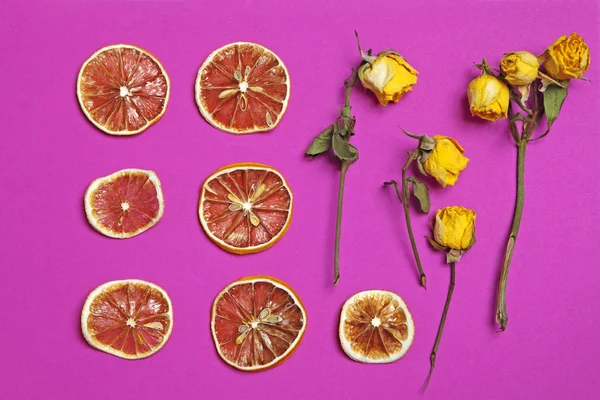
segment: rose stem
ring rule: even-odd
[[[339,257],[340,241],[342,217],[343,201],[346,174],[349,167],[353,161],[347,160],[342,160],[341,162],[340,181],[338,195],[338,203],[336,223],[336,232],[334,254],[334,285],[339,284]],[[350,113],[350,98],[352,89],[357,79],[357,73],[352,68],[352,75],[344,81],[345,91],[345,98],[344,109],[342,109],[341,118],[351,118]],[[350,134],[344,139],[349,142],[350,138]]]
[[[451,274],[449,287],[445,304],[443,312],[438,330],[433,349],[430,356],[430,369],[424,389],[425,392],[429,384],[435,365],[436,357],[443,331],[452,296],[454,290],[455,282],[455,262],[450,263],[450,268]]]
[[[412,228],[409,209],[409,197],[408,183],[406,179],[406,171],[411,164],[417,157],[418,151],[416,150],[410,154],[402,170],[402,194],[399,192],[397,183],[394,181],[385,182],[386,185],[392,184],[394,187],[397,195],[402,204],[406,221],[407,229],[412,249],[418,269],[421,284],[426,290],[426,276],[423,270],[421,262],[416,245]]]
[[[506,309],[506,289],[509,270],[514,248],[518,233],[522,216],[524,204],[524,171],[526,147],[528,142],[528,136],[520,138],[517,145],[518,149],[517,170],[517,186],[516,201],[512,225],[508,238],[506,251],[499,279],[496,314],[496,322],[500,324],[502,332],[506,329],[508,319]]]
[[[334,250],[334,285],[337,285],[339,281],[339,259],[340,239],[342,218],[343,200],[345,181],[346,173],[350,165],[350,162],[344,159],[341,163],[340,182],[338,196],[338,203],[336,225],[335,252]]]

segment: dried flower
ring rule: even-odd
[[[544,65],[547,73],[552,77],[556,79],[562,80],[581,77],[588,69],[590,64],[590,51],[583,38],[576,33],[572,33],[569,37],[562,36],[555,41],[546,51],[545,56],[548,58]]]
[[[493,75],[489,75],[484,73],[470,82],[468,86],[467,94],[470,105],[471,114],[490,121],[495,121],[500,118],[506,118],[507,115],[510,97],[508,86]]]

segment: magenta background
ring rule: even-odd
[[[399,133],[398,125],[416,133],[441,133],[458,138],[471,162],[455,187],[442,190],[431,181],[433,209],[457,203],[477,210],[477,243],[458,265],[456,289],[431,386],[425,396],[430,399],[598,399],[600,359],[598,203],[599,91],[599,17],[597,1],[477,1],[414,3],[385,2],[171,1],[81,1],[58,2],[4,1],[0,4],[2,71],[0,222],[0,299],[3,323],[0,329],[0,398],[9,399],[242,399],[294,399],[423,398],[420,389],[428,371],[429,359],[450,276],[441,254],[432,252],[421,238],[418,243],[429,282],[428,292],[419,287],[399,202],[382,181],[399,178],[401,163],[416,144]],[[478,73],[470,65],[485,56],[495,64],[506,51],[526,49],[538,54],[559,35],[579,31],[592,49],[591,83],[576,82],[550,137],[531,146],[527,156],[525,213],[508,286],[509,329],[501,335],[492,323],[495,284],[513,206],[516,152],[504,121],[494,124],[471,119],[466,107],[465,86]],[[215,294],[231,281],[252,274],[271,274],[291,284],[303,298],[309,317],[305,338],[291,359],[271,371],[253,374],[238,372],[218,359],[209,331],[210,308]],[[285,117],[273,133],[238,137],[214,130],[201,117],[193,100],[193,86],[198,67],[212,50],[232,41],[256,41],[270,48],[284,60],[292,77],[291,99]],[[267,252],[241,257],[225,253],[210,242],[201,229],[196,210],[200,186],[205,177],[223,165],[238,161],[255,161],[273,165],[287,177],[295,195],[294,221],[284,239]],[[168,110],[160,123],[134,138],[113,138],[95,129],[83,116],[75,97],[76,75],[83,61],[100,47],[120,42],[136,44],[154,52],[170,74],[172,89]],[[360,160],[348,173],[340,286],[332,287],[332,255],[338,174],[334,161],[302,157],[312,137],[336,117],[343,100],[342,82],[358,59],[353,29],[359,30],[364,48],[399,50],[420,73],[418,85],[398,104],[380,108],[372,95],[355,90],[353,100]],[[165,287],[174,302],[175,324],[171,339],[160,352],[147,360],[130,362],[93,350],[83,340],[79,325],[80,309],[88,292],[106,280],[144,278]],[[344,356],[337,339],[338,313],[345,299],[357,291],[379,288],[395,291],[407,301],[416,322],[416,340],[403,360],[389,365],[361,365]],[[127,167],[155,169],[163,184],[167,210],[159,224],[141,236],[122,241],[105,238],[88,227],[83,211],[82,194],[93,179]],[[415,214],[413,221],[417,238],[428,233],[428,218]]]

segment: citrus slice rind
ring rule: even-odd
[[[289,358],[297,348],[303,337],[306,328],[307,318],[305,309],[298,295],[287,284],[272,277],[264,276],[252,276],[235,281],[222,290],[214,300],[211,315],[211,332],[219,356],[229,365],[239,370],[253,372],[275,367]]]
[[[98,178],[91,183],[86,191],[84,198],[85,213],[88,221],[93,228],[104,235],[113,238],[123,239],[135,236],[147,230],[156,224],[164,214],[164,200],[160,180],[154,171],[137,169],[124,169],[107,176]]]
[[[281,59],[272,51],[258,44],[247,42],[235,42],[224,46],[212,52],[203,63],[198,72],[195,87],[196,102],[201,114],[212,126],[223,131],[235,134],[246,134],[269,131],[278,125],[287,108],[290,94],[290,81],[287,69]]]
[[[414,322],[411,314],[402,298],[393,292],[378,290],[369,290],[355,294],[346,301],[342,308],[339,327],[339,336],[341,345],[344,351],[351,359],[363,363],[388,363],[396,361],[404,356],[413,343],[415,331]]]
[[[81,327],[84,338],[93,347],[104,352],[126,359],[140,359],[148,357],[161,349],[168,340],[171,334],[173,325],[173,309],[171,301],[167,293],[160,287],[152,283],[135,279],[122,280],[108,282],[99,286],[90,293],[84,304],[81,316]]]
[[[124,44],[116,44],[101,48],[86,60],[80,70],[77,80],[77,95],[80,106],[85,115],[92,124],[105,133],[118,136],[135,135],[145,130],[162,118],[166,110],[170,94],[170,80],[164,68],[157,58],[147,51],[137,46]]]
[[[199,219],[204,230],[211,240],[223,249],[236,254],[254,253],[268,249],[281,239],[287,230],[291,222],[293,206],[293,196],[290,188],[284,177],[275,169],[267,165],[246,162],[228,165],[218,170],[206,179],[202,186],[199,204]]]

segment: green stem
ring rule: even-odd
[[[430,369],[424,390],[426,390],[429,384],[435,365],[437,353],[443,332],[444,327],[446,320],[447,315],[452,297],[454,289],[455,283],[455,261],[450,264],[451,277],[450,275],[450,282],[446,300],[443,312],[438,330],[433,349],[430,356]]]
[[[426,290],[426,277],[424,272],[422,266],[416,245],[412,228],[409,209],[410,191],[409,193],[408,183],[406,179],[406,172],[413,161],[417,158],[418,150],[414,150],[408,158],[402,170],[402,201],[406,222],[408,232],[411,245],[418,269],[421,284]]]
[[[337,211],[336,226],[335,246],[334,255],[334,285],[337,285],[339,281],[339,260],[340,240],[342,219],[343,201],[346,174],[351,162],[344,160],[341,163],[340,182],[339,186]]]
[[[524,171],[526,148],[528,141],[528,135],[526,134],[518,141],[517,180],[517,186],[516,201],[512,225],[508,238],[506,251],[499,279],[496,314],[496,322],[500,324],[502,332],[506,329],[508,319],[506,309],[506,289],[509,270],[514,248],[518,233],[522,216],[524,203]]]
[[[340,242],[342,218],[343,200],[346,174],[349,167],[355,160],[342,160],[341,162],[340,181],[338,195],[338,203],[336,223],[336,232],[334,254],[334,285],[339,284],[339,258]],[[356,82],[358,75],[356,71],[352,68],[352,73],[350,77],[346,79],[344,83],[345,89],[345,98],[344,107],[341,113],[341,118],[346,119],[352,118],[350,112],[350,101],[352,89]],[[349,142],[351,136],[349,133],[344,139]]]

